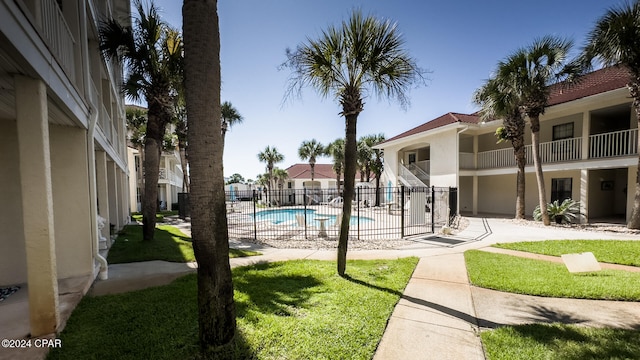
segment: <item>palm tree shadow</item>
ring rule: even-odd
[[[496,328],[505,325],[488,320],[478,318],[470,314],[439,304],[422,299],[410,296],[398,291],[368,283],[364,281],[354,278],[348,275],[343,277],[347,280],[355,283],[364,286],[380,291],[382,291],[399,296],[400,298],[408,301],[413,304],[439,312],[464,321],[473,326],[492,328]]]
[[[308,301],[313,294],[313,288],[322,283],[312,276],[290,275],[283,274],[273,275],[284,264],[280,263],[257,263],[257,264],[237,269],[233,272],[243,272],[243,276],[234,276],[234,286],[235,290],[244,294],[249,298],[245,301],[236,301],[237,316],[245,316],[251,303],[265,314],[274,314],[280,316],[298,316],[306,307],[311,306]],[[252,270],[270,270],[269,273]]]
[[[545,323],[552,323],[575,324],[580,324],[585,322],[588,320],[579,318],[571,314],[560,312],[552,308],[547,307],[543,306],[537,306],[529,306],[529,310],[527,312],[531,315],[525,318],[532,321],[530,322]]]

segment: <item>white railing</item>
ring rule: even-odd
[[[165,180],[167,179],[167,175],[166,170],[165,168],[160,168],[159,171],[159,179],[163,179]]]
[[[103,103],[102,105],[101,103],[100,110],[101,108],[100,117],[98,123],[99,127],[100,127],[104,134],[106,139],[111,142],[111,121],[106,108]]]
[[[581,147],[582,145],[582,138],[570,138],[540,144],[539,152],[542,163],[547,163],[572,161],[581,159],[582,155]],[[527,164],[533,163],[532,157],[528,156],[527,157]],[[529,145],[527,150],[527,156],[531,148],[531,146]]]
[[[400,176],[400,177],[408,183],[408,185],[413,186],[427,186],[421,180],[402,164],[399,164]]]
[[[589,158],[598,158],[622,156],[635,155],[638,151],[638,129],[632,129],[630,130],[626,130],[589,136]]]
[[[424,161],[419,161],[415,162],[415,165],[423,171],[428,174],[430,171],[430,160],[422,160]]]
[[[478,154],[478,168],[481,169],[491,168],[510,167],[516,166],[513,148],[509,148],[480,152]]]
[[[57,60],[69,78],[75,83],[74,48],[75,41],[60,9],[55,0],[42,0],[41,5],[41,14],[43,35],[45,36],[50,50]]]
[[[638,129],[625,130],[589,136],[589,159],[636,155],[638,151]],[[574,161],[582,159],[582,138],[570,138],[556,141],[541,143],[539,152],[542,163],[550,163]],[[512,147],[478,153],[478,169],[509,167],[516,166]],[[466,153],[460,153],[460,168],[472,168],[472,154]],[[531,144],[525,147],[526,165],[533,165],[533,157]]]
[[[473,153],[469,153],[461,152],[459,155],[460,169],[473,169],[475,168],[474,161],[474,155]]]

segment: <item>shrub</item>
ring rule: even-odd
[[[580,215],[580,202],[577,202],[571,199],[566,199],[561,203],[557,200],[556,200],[549,204],[547,204],[547,212],[550,218],[555,220],[557,224],[566,223],[570,223]],[[535,209],[533,213],[534,220],[540,221],[542,217],[541,215],[540,206],[538,205]]]

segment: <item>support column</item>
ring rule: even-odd
[[[588,111],[583,112],[582,127],[582,134],[581,159],[585,160],[589,158],[589,151],[590,143],[589,145],[590,123],[590,112]]]
[[[580,211],[583,216],[580,218],[582,224],[588,223],[589,219],[589,170],[585,169],[581,169],[580,172],[581,176],[580,177]]]
[[[118,213],[118,201],[116,179],[116,165],[114,161],[107,160],[107,172],[108,192],[109,219],[109,223],[114,225],[117,228],[119,228]]]
[[[116,227],[119,231],[122,226],[124,226],[123,221],[124,217],[123,190],[123,182],[122,171],[116,164],[115,173],[116,174],[115,178],[116,182],[117,214],[117,222]]]
[[[110,247],[110,229],[109,225],[110,221],[109,196],[108,186],[107,161],[106,152],[101,150],[95,151],[96,171],[97,200],[98,202],[98,214],[108,220],[102,230],[101,235],[107,239],[107,246]]]
[[[46,87],[42,81],[16,75],[15,80],[17,126],[19,149],[23,220],[26,254],[29,303],[30,331],[32,336],[39,336],[55,332],[59,322],[58,293],[53,206],[53,196],[51,174],[48,115]]]
[[[173,185],[171,183],[172,179],[170,174],[168,174],[169,180],[168,178],[168,182],[165,187],[166,206],[166,210],[169,211],[173,209],[171,209],[172,195],[172,189]]]
[[[473,196],[472,205],[472,213],[475,217],[478,213],[478,176],[474,174],[473,179],[473,189],[472,198]]]

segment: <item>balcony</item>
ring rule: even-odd
[[[46,40],[47,46],[71,81],[75,83],[74,49],[75,41],[67,23],[56,1],[52,0],[43,0],[40,7],[42,23],[42,33]]]
[[[597,159],[638,155],[638,129],[625,130],[594,135],[590,135],[588,139],[588,152],[587,157],[583,157],[582,150],[582,144],[583,138],[573,138],[541,143],[539,152],[542,163],[546,164],[576,161],[584,159]],[[477,169],[490,169],[510,167],[516,167],[513,148],[509,148],[487,151],[478,153]],[[465,169],[474,169],[473,162],[473,153],[460,153],[460,168]],[[526,165],[533,165],[532,145],[527,145],[525,149]]]

